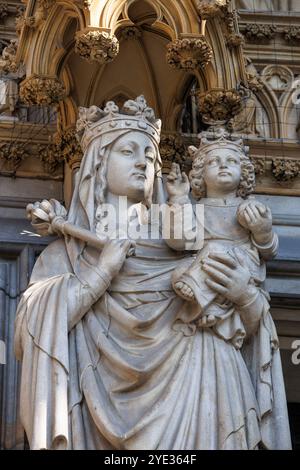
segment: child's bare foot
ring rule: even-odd
[[[174,288],[178,294],[186,300],[190,301],[194,301],[196,299],[192,290],[188,285],[181,281],[177,281],[174,285]]]

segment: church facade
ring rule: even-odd
[[[267,288],[271,296],[271,310],[279,336],[294,449],[300,447],[300,147],[300,4],[298,0],[188,0],[179,2],[174,0],[5,0],[0,3],[0,318],[0,449],[24,449],[28,445],[19,418],[20,366],[15,358],[13,341],[15,313],[20,296],[26,288],[35,260],[51,239],[37,237],[26,217],[25,210],[27,203],[54,198],[68,207],[83,153],[76,137],[76,123],[79,107],[100,106],[111,100],[118,104],[143,94],[163,124],[160,148],[164,176],[169,172],[172,162],[177,162],[186,173],[191,169],[191,160],[186,147],[199,144],[198,134],[211,123],[225,121],[232,133],[242,137],[249,150],[256,174],[256,197],[272,208],[274,228],[279,237],[280,246],[277,258],[267,264]]]

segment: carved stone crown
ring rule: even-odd
[[[233,135],[228,133],[225,128],[216,127],[210,127],[207,131],[203,131],[199,136],[200,140],[200,144],[199,148],[190,147],[190,151],[192,158],[196,157],[199,153],[203,155],[213,150],[221,148],[227,148],[246,155],[247,157],[249,152],[249,147],[245,146],[242,139],[238,136]]]
[[[84,152],[93,139],[109,132],[122,131],[126,130],[139,131],[146,133],[150,136],[159,144],[161,127],[161,121],[155,118],[154,110],[148,106],[143,94],[134,100],[129,100],[125,102],[121,110],[113,101],[108,101],[103,110],[94,105],[89,108],[79,107],[79,118],[76,126],[77,134],[81,142],[81,146]]]

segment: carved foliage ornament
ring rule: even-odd
[[[288,159],[276,158],[272,160],[272,171],[273,175],[276,179],[276,180],[284,182],[285,181],[290,181],[297,177],[299,175],[300,171],[300,165],[298,161],[296,160]]]
[[[2,56],[0,59],[0,71],[2,71],[5,73],[15,73],[17,72],[19,67],[18,66],[16,62],[16,57],[17,49],[18,45],[17,40],[11,40],[9,44],[5,47],[4,48],[2,52]]]
[[[173,162],[177,163],[181,166],[184,166],[186,159],[186,149],[184,144],[182,140],[179,136],[170,134],[171,135],[162,134],[159,148],[160,150],[160,154],[162,159],[163,165],[166,169],[170,168]]]
[[[59,165],[62,163],[63,159],[62,155],[58,152],[57,146],[53,144],[51,144],[46,146],[40,145],[38,147],[38,151],[39,157],[41,161],[43,164],[44,168],[47,173],[51,174],[55,173]]]
[[[274,37],[277,30],[277,28],[275,25],[267,24],[262,24],[254,23],[252,24],[247,24],[245,30],[244,29],[244,34],[249,41],[254,41],[259,40],[257,41],[266,40],[270,40]]]
[[[242,98],[239,92],[235,89],[227,90],[216,88],[204,93],[196,92],[196,97],[199,111],[202,116],[202,120],[204,123],[212,125],[221,124],[228,122],[238,114],[242,109]]]
[[[47,76],[42,76],[32,75],[32,76],[23,81],[20,86],[20,97],[23,102],[28,105],[37,105],[48,106],[55,105],[64,98],[65,94],[65,88],[63,84],[55,77]]]
[[[28,155],[24,148],[24,144],[14,143],[9,143],[4,143],[0,144],[0,161],[2,161],[6,170],[10,172],[14,172],[14,174],[22,162]]]
[[[290,26],[283,31],[284,35],[284,39],[289,42],[298,42],[300,39],[300,27],[298,26]]]
[[[1,3],[0,6],[0,21],[4,19],[8,16],[8,7],[7,3]]]
[[[203,19],[208,19],[216,16],[220,16],[226,12],[231,0],[198,0],[196,4],[196,7],[199,14]]]
[[[66,161],[72,170],[79,168],[83,155],[83,153],[77,136],[75,127],[71,127],[61,132],[56,134],[54,139],[54,143],[56,147],[57,153],[61,156],[62,160]]]
[[[266,168],[266,162],[265,157],[252,157],[250,158],[253,165],[254,166],[255,174],[259,176],[263,176],[265,174]]]
[[[167,45],[167,62],[171,67],[179,69],[192,70],[199,68],[204,68],[211,60],[213,54],[212,50],[205,37],[206,36],[196,36],[198,37],[179,39],[175,40]]]
[[[75,51],[81,57],[90,62],[97,62],[101,64],[109,63],[118,55],[119,49],[119,42],[115,36],[111,36],[108,32],[96,30],[91,31],[83,32],[77,32],[76,37]]]

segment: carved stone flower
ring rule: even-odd
[[[20,97],[23,102],[28,105],[39,105],[48,106],[55,105],[64,98],[65,94],[65,87],[56,77],[44,76],[33,75],[26,79],[21,83],[20,88]]]
[[[275,158],[272,162],[272,172],[275,178],[279,181],[288,181],[292,180],[298,176],[300,172],[300,166],[298,161],[296,160],[289,159]]]

